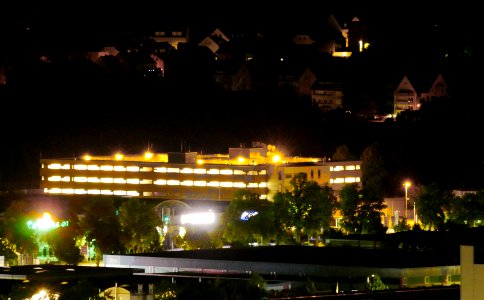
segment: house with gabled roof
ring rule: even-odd
[[[212,53],[216,54],[218,50],[219,50],[221,45],[231,40],[218,28],[216,28],[216,29],[203,39],[202,39],[198,45],[207,47]]]
[[[442,74],[439,74],[433,82],[426,76],[421,73],[417,76],[412,76],[412,83],[406,74],[394,92],[394,114],[397,115],[403,111],[408,110],[419,110],[422,102],[431,101],[434,99],[444,97],[448,97],[447,84],[443,78]]]

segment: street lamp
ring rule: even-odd
[[[408,181],[407,180],[404,184],[405,190],[405,217],[407,220],[408,216],[408,211],[407,207],[408,197],[408,187],[412,186],[410,185],[412,184]]]

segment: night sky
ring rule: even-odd
[[[472,5],[448,6],[442,2],[428,3],[423,8],[407,1],[398,6],[388,4],[365,6],[365,1],[350,1],[340,5],[314,1],[299,1],[295,4],[276,3],[262,6],[257,2],[189,2],[139,1],[127,4],[119,3],[78,2],[61,5],[45,2],[28,5],[24,3],[4,9],[0,21],[1,48],[0,53],[0,67],[6,67],[29,83],[16,89],[0,87],[2,149],[1,153],[0,180],[3,185],[29,186],[37,181],[39,157],[76,156],[88,151],[97,154],[107,154],[119,150],[134,153],[141,152],[149,143],[159,152],[180,150],[181,145],[193,151],[226,152],[230,147],[256,140],[285,145],[295,155],[330,156],[338,145],[349,144],[358,155],[364,147],[375,141],[384,141],[389,149],[394,147],[410,161],[433,168],[443,167],[440,161],[455,165],[462,159],[473,170],[472,177],[476,182],[482,179],[482,149],[476,142],[483,123],[474,121],[474,111],[464,111],[472,121],[460,116],[456,125],[427,127],[424,132],[408,128],[395,132],[369,125],[359,125],[325,122],[323,127],[312,119],[308,108],[295,105],[281,95],[259,94],[248,99],[213,92],[213,87],[198,81],[196,88],[166,86],[161,90],[145,84],[122,85],[93,78],[87,79],[69,69],[51,74],[31,72],[31,53],[52,52],[68,48],[87,48],[107,42],[114,43],[136,34],[172,24],[187,24],[194,28],[211,28],[217,26],[241,30],[260,30],[269,35],[278,35],[282,29],[305,24],[317,26],[331,13],[338,17],[358,16],[368,24],[374,53],[379,53],[379,60],[371,60],[367,68],[374,78],[398,77],[405,71],[414,72],[436,66],[430,54],[440,51],[449,55],[448,62],[444,64],[456,96],[463,104],[474,106],[479,83],[474,75],[482,58],[476,55],[482,49],[477,46],[479,28],[476,8]],[[463,171],[453,166],[452,172]],[[431,162],[421,157],[432,157]]]

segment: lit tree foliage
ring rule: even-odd
[[[458,224],[462,224],[471,227],[481,226],[484,225],[484,191],[481,190],[476,193],[466,193],[460,197],[454,197],[448,205],[447,217],[451,221]]]
[[[382,214],[381,210],[385,207],[381,201],[370,201],[369,199],[364,193],[364,189],[359,189],[358,184],[353,183],[351,184],[346,184],[340,192],[341,203],[340,204],[340,209],[343,217],[342,224],[343,229],[348,233],[354,233],[358,234],[363,233],[382,233],[387,229],[383,226],[381,218]]]
[[[161,248],[160,236],[156,229],[156,227],[161,225],[154,207],[141,199],[132,198],[125,201],[119,208],[119,218],[121,229],[123,232],[123,244],[127,251],[131,253],[139,253],[160,250]]]
[[[246,190],[238,190],[235,194],[231,202],[224,213],[224,218],[226,222],[225,239],[230,242],[238,241],[244,243],[268,240],[273,238],[275,234],[273,204],[265,199],[260,199],[260,195]]]
[[[113,199],[106,197],[96,197],[98,198],[86,200],[86,205],[84,208],[84,214],[80,221],[80,224],[86,234],[86,238],[91,241],[95,240],[94,245],[96,256],[96,263],[98,264],[104,253],[108,254],[122,252],[123,248],[119,238],[122,234]]]
[[[8,242],[9,248],[20,254],[32,253],[38,250],[37,240],[35,231],[29,229],[27,225],[28,221],[33,219],[35,215],[35,211],[32,211],[31,206],[28,201],[21,200],[17,201],[13,201],[3,214],[1,227],[3,230],[2,235]]]
[[[446,206],[447,208],[453,197],[451,192],[441,190],[436,184],[433,183],[425,186],[420,186],[417,191],[415,198],[416,205],[420,222],[427,228],[430,230],[435,230],[440,228],[444,225],[446,218],[444,211]]]
[[[301,240],[302,231],[309,235],[320,232],[322,228],[329,228],[332,216],[335,211],[337,200],[331,187],[321,187],[314,181],[308,181],[306,173],[297,173],[291,180],[292,190],[287,190],[284,192],[279,192],[275,194],[274,199],[275,215],[278,220],[278,225],[284,230],[289,230],[294,227],[294,237],[298,244]]]

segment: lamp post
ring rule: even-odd
[[[412,186],[410,185],[412,184],[408,181],[407,180],[404,184],[405,190],[405,217],[407,220],[408,216],[408,208],[407,204],[408,200],[408,187]]]

